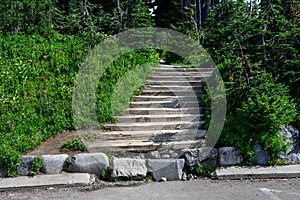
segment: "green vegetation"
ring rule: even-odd
[[[194,175],[202,177],[211,177],[211,173],[214,171],[215,171],[216,168],[211,166],[201,165],[197,166],[190,167],[190,168],[188,172]]]
[[[141,0],[135,0],[130,4],[124,1],[119,5],[110,1],[101,1],[101,4],[94,1],[87,1],[81,2],[72,0],[66,1],[55,0],[35,1],[22,1],[0,0],[1,15],[0,28],[0,132],[0,166],[8,166],[8,176],[16,176],[21,162],[20,153],[32,150],[48,138],[66,129],[74,129],[72,114],[72,96],[75,76],[84,61],[89,50],[102,41],[110,34],[136,27],[151,26],[152,22],[145,5]],[[143,65],[147,61],[156,59],[152,50],[141,52],[132,52],[116,61],[107,68],[108,75],[105,79],[106,83],[99,83],[99,87],[105,86],[114,87],[110,82],[109,72],[115,80],[119,71],[125,72],[137,64]],[[98,93],[99,110],[98,116],[101,123],[112,119],[110,111],[102,103],[102,94]],[[67,148],[84,149],[76,139],[67,144]],[[109,105],[109,96],[103,95],[104,102]],[[118,6],[128,12],[115,12]]]
[[[114,115],[119,115],[123,113],[125,109],[129,107],[129,104],[132,96],[138,88],[146,82],[146,79],[152,71],[153,65],[147,65],[143,66],[144,63],[153,63],[158,62],[158,58],[155,52],[151,50],[144,50],[135,52],[125,55],[118,59],[114,61],[113,65],[109,66],[100,78],[98,87],[98,91],[96,96],[98,104],[97,105],[97,117],[101,123],[108,122],[115,122]],[[137,66],[140,66],[140,69],[133,69]]]
[[[86,147],[79,137],[75,137],[75,138],[71,140],[67,140],[62,146],[60,149],[62,151],[87,151],[87,148]]]
[[[256,143],[260,144],[271,154],[269,164],[280,162],[277,154],[287,148],[279,134],[280,125],[292,124],[300,128],[300,83],[299,34],[300,4],[298,0],[264,1],[258,4],[253,1],[201,1],[197,0],[185,1],[156,1],[157,8],[155,17],[151,17],[146,6],[155,6],[147,1],[137,0],[96,1],[92,0],[81,1],[71,0],[39,0],[0,0],[0,149],[0,166],[8,167],[8,176],[16,176],[21,163],[20,154],[36,148],[41,142],[63,130],[75,128],[72,110],[72,97],[75,77],[88,54],[89,50],[110,36],[125,30],[142,27],[157,26],[174,29],[189,35],[205,47],[217,64],[223,78],[227,91],[228,103],[226,124],[218,145],[232,145],[241,149],[247,163],[253,163],[253,148]],[[152,71],[152,66],[145,63],[157,63],[158,56],[153,48],[131,52],[118,58],[104,71],[97,88],[96,116],[100,123],[114,122],[113,115],[122,113],[129,102],[131,96],[143,82],[137,82],[137,77],[145,78]],[[164,52],[163,56],[168,62],[190,64],[173,54]],[[209,93],[203,99],[206,110],[206,117],[209,121],[210,112]],[[128,76],[132,82],[122,82],[122,76]],[[80,142],[71,140],[69,146]]]
[[[299,30],[300,32],[299,19],[293,13],[295,8],[293,4],[287,3],[291,1],[279,1],[263,2],[258,5],[253,3],[251,8],[245,3],[241,1],[228,1],[224,4],[219,4],[212,13],[208,17],[202,29],[205,35],[201,40],[204,46],[209,52],[217,64],[223,78],[227,92],[227,114],[225,126],[218,144],[220,146],[234,146],[240,148],[247,164],[254,163],[254,154],[253,149],[256,144],[260,144],[269,152],[269,164],[275,164],[281,162],[278,156],[281,151],[286,151],[287,145],[284,141],[285,139],[279,134],[280,126],[299,122],[300,101],[299,76],[300,71],[299,46]],[[204,104],[209,112],[210,107],[209,100],[205,100]]]
[[[254,163],[254,154],[253,149],[256,144],[261,144],[269,153],[269,164],[275,164],[281,162],[277,155],[288,148],[283,137],[279,134],[280,126],[291,124],[300,129],[300,114],[300,56],[299,47],[300,41],[299,34],[300,30],[299,21],[300,1],[282,0],[261,1],[261,4],[254,1],[231,0],[227,1],[202,1],[194,0],[189,4],[173,1],[160,5],[156,12],[155,21],[160,26],[172,28],[188,35],[198,41],[210,54],[217,65],[225,84],[227,96],[227,115],[224,129],[217,146],[234,146],[240,148],[247,164]],[[205,125],[207,129],[210,121],[210,95],[208,91],[201,99],[205,108]],[[167,53],[168,63],[184,63],[180,57]],[[196,8],[202,3],[201,9]]]
[[[33,176],[39,173],[43,165],[43,161],[41,157],[37,156],[39,157],[35,157],[32,162],[32,166],[29,173],[30,176]]]

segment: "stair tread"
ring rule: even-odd
[[[111,126],[147,126],[164,125],[169,125],[186,124],[200,124],[205,122],[203,121],[199,121],[195,122],[191,121],[177,121],[173,122],[144,122],[128,123],[121,123],[107,124],[103,125],[106,127]]]
[[[207,77],[211,76],[214,68],[186,68],[179,66],[165,65],[161,65],[161,67],[156,69],[153,74],[149,77],[142,91],[142,95],[134,96],[134,100],[130,104],[132,107],[127,108],[124,115],[114,117],[120,121],[115,123],[111,123],[104,124],[105,130],[97,132],[95,141],[88,142],[88,147],[89,151],[98,151],[104,149],[113,148],[131,150],[144,149],[151,150],[163,147],[171,147],[178,148],[190,146],[198,147],[205,145],[206,130],[200,128],[204,122],[201,118],[205,115],[200,113],[204,110],[197,96],[201,94],[202,90],[202,80]]]

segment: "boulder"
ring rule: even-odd
[[[292,126],[282,126],[280,132],[281,134],[285,139],[286,144],[290,145],[290,146],[287,152],[281,152],[280,154],[280,158],[281,158],[287,163],[293,164],[297,164],[300,163],[300,150],[299,139],[300,135],[299,134],[299,130],[298,130]]]
[[[63,154],[59,155],[43,155],[42,157],[43,161],[43,165],[41,171],[42,172],[46,174],[57,174],[62,172],[63,168],[64,165],[66,160],[67,160],[68,156],[67,154]]]
[[[147,173],[146,162],[146,160],[145,159],[133,158],[118,158],[114,157],[113,160],[113,172],[112,176],[117,177],[132,177],[141,176],[145,177]]]
[[[299,137],[299,130],[298,130],[292,126],[282,126],[280,132],[281,136],[285,138],[285,140],[286,144],[290,144],[290,147],[286,153],[286,154],[293,153],[300,153],[299,142],[297,140]]]
[[[300,164],[300,153],[290,153],[290,154],[283,156],[283,160],[290,164]]]
[[[99,175],[101,175],[103,171],[106,171],[109,165],[109,161],[107,156],[103,153],[91,153],[85,154],[87,153],[83,153],[81,154],[77,154],[72,157],[71,161],[68,166],[67,171],[70,172],[89,173]]]
[[[21,164],[19,168],[19,175],[24,176],[28,176],[32,167],[32,163],[33,159],[37,156],[22,156],[21,159]]]
[[[148,158],[147,163],[148,172],[151,172],[153,176],[153,178],[157,181],[162,180],[160,179],[165,178],[169,181],[174,180],[180,180],[182,179],[183,171],[182,171],[184,166],[185,160],[183,159],[179,159],[175,160],[171,159],[149,159]]]
[[[212,166],[216,166],[217,162],[216,163],[218,153],[217,149],[208,147],[203,147],[205,148],[191,149],[187,149],[183,150],[182,158],[186,159],[185,160],[185,163],[188,167],[202,165]]]
[[[218,149],[219,153],[219,164],[222,166],[228,166],[240,164],[242,161],[242,157],[239,150],[234,147],[223,147]]]

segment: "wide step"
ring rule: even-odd
[[[172,101],[141,101],[131,102],[130,107],[133,108],[164,108],[162,107],[169,108],[179,108],[198,107],[201,105],[199,101],[182,101],[174,100]]]
[[[125,151],[123,150],[130,151],[155,151],[163,149],[169,149],[176,150],[185,149],[187,148],[192,149],[201,148],[205,146],[205,142],[204,138],[199,140],[178,141],[164,142],[158,142],[139,140],[121,140],[105,141],[94,143],[88,145],[89,152],[93,152],[114,151]]]
[[[179,152],[183,149],[189,148],[192,149],[204,147],[205,145],[206,130],[202,129],[204,117],[204,111],[199,97],[202,95],[202,87],[203,81],[212,75],[214,68],[184,68],[179,66],[161,65],[161,67],[156,69],[152,75],[147,79],[147,83],[144,86],[140,95],[133,97],[129,107],[122,116],[116,116],[116,124],[103,124],[103,130],[94,134],[97,136],[92,140],[85,141],[89,152],[101,152],[111,150],[115,152],[132,152],[162,150],[175,150]]]
[[[193,107],[195,108],[129,108],[125,111],[126,115],[142,115],[167,114],[199,114],[203,113],[203,108],[199,107],[201,108]]]
[[[144,95],[140,96],[136,96],[132,99],[135,101],[173,101],[178,100],[179,102],[192,101],[197,101],[198,99],[197,97],[193,95],[194,96],[173,96],[169,95],[163,96],[153,96],[147,95]]]
[[[202,121],[198,121],[192,122],[188,121],[176,122],[149,122],[129,123],[123,123],[109,124],[105,124],[104,127],[106,130],[117,131],[125,131],[144,130],[171,130],[190,129],[199,129],[204,122]]]
[[[126,116],[128,115],[122,116],[116,116],[117,121],[121,123],[128,123],[147,122],[163,122],[182,121],[190,121],[190,122],[203,120],[204,116],[203,114],[173,114],[171,115],[134,115]]]

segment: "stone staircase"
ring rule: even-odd
[[[104,124],[104,131],[96,133],[96,139],[92,142],[88,143],[88,148],[90,152],[101,152],[110,150],[115,151],[131,151],[135,152],[152,151],[156,151],[162,149],[171,149],[178,150],[186,148],[200,148],[205,146],[205,137],[206,131],[201,128],[203,117],[203,109],[198,97],[202,94],[201,82],[205,77],[209,77],[213,70],[209,68],[187,68],[176,66],[162,65],[154,71],[154,73],[148,78],[147,83],[143,88],[142,93],[134,98],[124,115],[120,116],[115,116],[118,122],[114,124]]]

